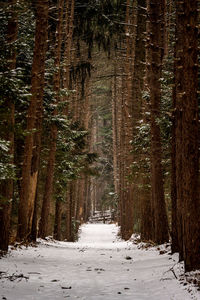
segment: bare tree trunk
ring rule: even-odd
[[[145,241],[153,240],[152,229],[152,223],[151,204],[150,200],[151,196],[151,191],[149,187],[150,183],[150,179],[148,177],[148,173],[146,177],[147,178],[143,178],[143,188],[141,198],[141,239]]]
[[[51,201],[53,190],[53,181],[55,165],[56,141],[57,143],[57,129],[55,125],[54,130],[51,130],[51,139],[50,150],[48,158],[48,163],[47,168],[45,185],[42,206],[41,217],[39,225],[39,237],[44,238],[48,235],[49,221],[49,217]]]
[[[33,152],[33,147],[34,143],[33,138],[34,134],[33,132],[36,128],[36,117],[38,104],[41,105],[43,98],[44,81],[45,61],[47,40],[48,28],[48,18],[49,0],[36,0],[36,18],[35,41],[34,54],[32,68],[32,76],[31,91],[32,95],[28,111],[27,120],[27,130],[29,133],[26,137],[25,141],[24,156],[22,171],[22,177],[20,195],[19,209],[18,216],[18,239],[21,240],[27,239],[31,229],[30,227],[32,219],[33,209],[33,203],[29,203],[30,197],[30,188],[31,168]]]
[[[124,97],[125,85],[123,80],[122,83],[122,96],[121,103],[122,107],[120,127],[120,229],[121,235],[123,239],[126,239],[126,234],[125,236],[126,229],[125,224],[126,226],[126,208],[125,203],[126,199],[125,194],[125,130],[124,126],[125,122],[124,117],[124,106],[125,104]]]
[[[66,22],[65,26],[66,38],[65,46],[64,59],[63,78],[63,85],[66,90],[69,90],[70,84],[70,67],[72,56],[71,52],[72,50],[72,39],[73,31],[74,11],[74,7],[75,5],[74,0],[68,0],[66,4],[67,6],[66,18],[65,22]],[[68,112],[69,111],[65,112],[68,113]]]
[[[176,176],[177,192],[178,224],[179,234],[182,230],[182,238],[179,236],[179,240],[182,244],[180,249],[183,255],[186,272],[200,268],[200,257],[199,253],[200,245],[200,233],[199,235],[200,221],[199,174],[199,131],[198,100],[197,96],[198,86],[198,0],[191,1],[187,0],[183,1],[177,0],[176,3],[176,57],[178,64],[175,75],[175,96],[176,122]]]
[[[118,132],[117,127],[117,96],[118,98],[117,92],[117,88],[116,69],[116,64],[114,64],[114,75],[112,89],[112,127],[113,145],[113,174],[114,180],[115,194],[117,195],[119,194],[118,183],[119,178],[118,177],[118,159],[117,150],[118,152],[117,136]]]
[[[68,186],[68,188],[66,196],[66,233],[65,238],[66,236],[67,241],[72,241],[72,215],[71,206],[72,197],[71,193],[72,195],[71,182]]]
[[[160,129],[158,121],[160,114],[161,88],[160,81],[162,68],[163,46],[163,26],[164,22],[163,7],[163,1],[159,2],[156,0],[148,0],[148,9],[150,32],[150,45],[149,52],[150,50],[151,60],[150,65],[148,69],[150,73],[148,77],[149,79],[150,98],[151,108],[151,119],[150,123],[151,127],[151,163],[152,175],[151,173],[152,181],[152,194],[154,214],[155,218],[155,243],[163,243],[168,241],[168,224],[164,194],[164,186],[163,173],[161,161],[162,150]]]
[[[61,228],[62,212],[62,202],[58,199],[57,198],[56,205],[55,221],[54,226],[54,238],[57,240],[61,240]]]
[[[45,185],[42,207],[42,209],[39,230],[39,236],[43,238],[48,235],[49,216],[51,199],[53,191],[53,182],[55,166],[55,161],[57,141],[57,136],[58,132],[57,125],[53,124],[51,128],[51,136],[49,153],[47,169]],[[60,72],[61,52],[62,38],[63,20],[64,4],[64,0],[58,0],[58,20],[56,32],[55,58],[55,69],[56,71],[54,75],[54,90],[56,94],[56,104],[58,104],[60,100],[59,92],[60,90]],[[58,113],[57,108],[56,107],[53,114],[55,117]]]
[[[118,196],[117,194],[118,200],[118,223],[120,226],[121,232],[123,232],[123,228],[124,224],[123,219],[124,215],[123,204],[123,164],[124,160],[123,151],[123,101],[124,95],[123,91],[124,87],[123,80],[123,76],[118,76],[120,77],[116,77],[116,89],[117,87],[116,94],[116,114],[117,112],[116,126],[117,136],[116,134],[117,140],[116,139],[117,147],[117,160],[118,180]],[[120,67],[116,69],[121,73],[122,73],[122,69],[120,65]],[[117,62],[114,63],[117,64]]]
[[[11,211],[13,196],[13,179],[8,179],[0,181],[0,251],[8,251],[10,228],[10,223]],[[15,5],[17,1],[13,0],[8,1],[8,5],[10,5],[10,18],[8,22],[7,35],[7,41],[9,49],[9,57],[7,67],[9,71],[15,70],[16,65],[16,53],[14,43],[17,39],[18,29],[18,24],[17,15],[15,12]],[[7,106],[9,113],[6,120],[3,121],[5,125],[5,130],[1,136],[5,140],[10,142],[9,149],[9,155],[11,155],[10,163],[13,164],[14,160],[14,136],[15,110],[14,99],[9,98],[4,101],[6,101],[5,106]]]
[[[77,203],[77,186],[75,180],[71,185],[70,198],[70,202],[71,218],[71,240],[69,240],[73,242],[75,241],[76,227],[76,219]]]
[[[172,129],[171,150],[171,193],[172,213],[172,230],[171,234],[172,238],[172,253],[179,252],[181,243],[179,240],[179,236],[181,238],[180,228],[179,221],[178,221],[180,217],[178,215],[177,191],[176,174],[176,124],[175,113],[173,113],[172,125]],[[173,107],[175,111],[176,103],[175,90],[174,89],[173,96]],[[175,68],[175,74],[176,72],[176,66]]]
[[[144,89],[145,61],[146,62],[145,40],[146,26],[146,16],[144,13],[146,6],[146,0],[143,0],[136,3],[138,4],[137,9],[137,19],[136,40],[135,51],[134,70],[132,87],[133,109],[133,141],[138,132],[138,126],[140,121],[146,119],[146,112],[142,111],[143,105],[142,93]],[[149,175],[141,166],[141,170],[138,175],[134,176],[133,183],[134,181],[134,215],[135,223],[138,222],[137,227],[139,227],[141,221],[141,228],[142,238],[147,240],[152,238],[151,233],[152,228],[151,223],[151,204],[150,202]],[[140,160],[144,160],[144,154],[139,153],[135,150],[133,145],[134,162],[140,164]],[[135,219],[138,214],[138,221]]]
[[[38,230],[38,208],[39,204],[38,201],[39,203],[38,194],[38,185],[37,188],[35,196],[34,205],[34,210],[33,214],[32,223],[31,232],[29,237],[29,241],[36,242],[37,238]]]
[[[146,70],[145,69],[144,86],[144,91],[148,96],[148,100],[144,99],[143,100],[143,109],[144,113],[147,112],[150,114],[150,105],[149,101],[150,97],[150,87],[151,67],[151,50],[150,31],[150,22],[147,14],[146,25],[146,62],[145,66]],[[151,219],[151,238],[154,242],[155,240],[155,218],[154,213],[155,215],[154,208],[153,198],[152,191],[152,185],[150,181],[150,192],[151,194],[149,200],[150,198],[150,205],[151,209],[150,213]],[[145,114],[145,123],[150,125],[150,117],[147,117],[147,114]],[[150,172],[149,177],[150,177],[152,172],[150,166]],[[149,2],[147,0],[147,7],[149,6]],[[150,154],[149,152],[148,157],[150,160]]]
[[[35,128],[36,126],[36,132],[34,133],[33,142],[33,149],[31,167],[30,183],[29,190],[30,190],[29,195],[30,211],[29,213],[31,217],[30,217],[28,225],[28,229],[29,233],[31,229],[31,231],[29,238],[30,242],[33,238],[33,241],[36,241],[37,232],[37,228],[35,228],[35,227],[37,223],[37,211],[37,199],[37,190],[38,178],[40,162],[41,144],[42,134],[43,109],[43,105],[42,101],[38,102],[37,106],[36,117]],[[44,98],[43,97],[43,90],[40,91],[41,94],[40,99]]]
[[[183,68],[182,64],[183,64],[182,58],[184,54],[182,53],[183,37],[181,31],[182,23],[178,23],[177,21],[175,35],[179,42],[175,43],[174,64],[174,72],[175,84],[173,94],[173,102],[174,114],[173,127],[174,133],[173,137],[175,145],[172,154],[175,155],[175,166],[173,166],[172,172],[175,172],[175,177],[174,188],[177,190],[171,190],[175,193],[176,199],[172,197],[173,205],[177,207],[175,214],[175,216],[173,215],[173,221],[177,227],[178,241],[179,259],[181,262],[184,258],[183,249],[183,204],[182,197],[183,199],[182,191],[183,193],[182,178],[183,169],[182,162],[183,164],[182,151],[182,146],[183,142],[182,133],[182,115],[181,98],[179,101],[178,96],[179,94],[183,93],[184,88],[181,81],[182,73],[178,70]],[[172,162],[173,165],[173,159]]]
[[[134,214],[134,186],[130,179],[131,175],[131,165],[133,162],[133,154],[131,153],[132,147],[131,142],[133,139],[133,132],[134,122],[133,117],[134,105],[132,97],[132,85],[134,69],[135,54],[136,32],[137,17],[136,6],[136,2],[135,0],[131,6],[129,0],[127,0],[126,21],[126,48],[125,71],[126,78],[125,85],[125,90],[123,110],[123,120],[124,136],[122,137],[124,145],[123,144],[124,149],[123,176],[124,176],[123,181],[124,185],[123,190],[123,196],[124,218],[123,216],[124,227],[122,224],[121,231],[122,236],[125,240],[129,239],[133,232]]]

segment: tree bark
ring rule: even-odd
[[[37,189],[34,201],[34,210],[33,214],[32,223],[31,232],[29,237],[29,241],[34,242],[36,242],[37,238],[38,230],[38,208],[39,204],[38,201],[39,203],[38,194],[38,187],[37,185]]]
[[[112,129],[113,147],[113,176],[114,180],[115,194],[118,195],[119,195],[119,190],[118,185],[119,187],[118,166],[118,143],[117,116],[117,96],[118,98],[117,91],[117,86],[116,69],[116,65],[114,62],[114,76],[112,86]]]
[[[10,225],[11,210],[13,197],[13,179],[4,179],[0,184],[0,250],[7,252],[9,243]],[[10,5],[10,18],[8,22],[7,35],[7,41],[9,49],[9,56],[7,66],[8,70],[11,71],[15,69],[16,65],[16,52],[14,43],[17,39],[18,29],[18,20],[17,15],[15,11],[15,5],[17,1],[13,0],[8,1],[8,5]],[[9,155],[11,155],[10,164],[14,164],[14,132],[15,114],[15,110],[14,99],[9,98],[5,100],[5,105],[8,110],[8,114],[7,119],[2,121],[5,123],[5,131],[1,135],[2,138],[10,142],[9,149]]]
[[[55,166],[56,149],[57,143],[57,136],[58,132],[57,125],[54,123],[51,128],[51,135],[49,152],[47,169],[46,173],[46,177],[44,193],[43,199],[41,216],[39,228],[39,236],[44,239],[48,234],[49,217],[50,207],[53,190],[53,182]],[[64,0],[58,0],[58,21],[56,31],[55,57],[55,64],[54,85],[54,89],[56,96],[56,104],[58,104],[60,100],[59,92],[60,90],[60,78],[61,70],[60,72],[61,54],[62,36],[63,22]],[[53,112],[53,116],[57,116],[58,112],[57,106]]]
[[[68,188],[66,195],[66,232],[65,237],[67,241],[72,241],[72,213],[71,209],[72,203],[71,204],[72,200],[72,192],[71,183],[69,183]]]
[[[145,64],[146,60],[145,41],[146,25],[146,16],[144,13],[146,6],[146,0],[141,0],[137,8],[137,23],[136,38],[135,53],[134,70],[132,88],[133,108],[134,106],[133,115],[134,124],[133,129],[133,141],[135,136],[137,136],[139,123],[141,120],[146,121],[146,111],[143,110],[144,106],[143,104],[142,93],[144,90]],[[151,205],[150,198],[151,200],[149,184],[150,185],[149,179],[149,175],[146,170],[141,166],[138,175],[134,176],[134,191],[135,197],[134,203],[135,219],[137,214],[138,216],[139,222],[136,227],[139,227],[141,222],[141,238],[147,240],[152,238]],[[144,160],[148,154],[139,153],[135,151],[133,145],[134,162],[140,165],[140,162]]]
[[[151,169],[152,171],[151,176],[153,207],[155,219],[155,242],[160,244],[168,241],[168,224],[164,194],[164,190],[163,183],[164,185],[161,157],[162,153],[161,136],[159,124],[160,109],[161,95],[161,88],[160,81],[162,68],[163,48],[163,26],[164,22],[163,7],[164,3],[156,0],[148,0],[148,8],[150,35],[150,48],[149,48],[151,60],[148,69],[149,73],[150,105],[151,121],[150,119],[151,133]]]
[[[36,128],[36,117],[38,104],[40,105],[43,99],[44,81],[45,64],[46,48],[47,44],[48,24],[48,18],[49,0],[36,0],[36,20],[35,39],[34,54],[32,68],[32,73],[31,92],[32,96],[30,102],[27,118],[27,130],[29,134],[27,135],[25,140],[24,157],[22,171],[22,177],[20,195],[19,209],[18,214],[18,240],[26,240],[30,234],[32,217],[33,213],[33,203],[29,203],[30,197],[30,192],[31,166],[33,154],[33,147],[34,143],[33,141],[34,131]],[[36,183],[34,188],[35,190]]]
[[[172,213],[172,230],[171,234],[172,240],[172,253],[179,252],[179,239],[180,233],[180,231],[178,236],[178,226],[179,220],[178,222],[179,215],[178,217],[177,197],[177,193],[176,174],[176,139],[175,134],[176,126],[175,115],[173,115],[172,124],[172,130],[171,149],[171,193]],[[175,98],[173,94],[173,106],[175,109]]]
[[[200,247],[200,233],[199,235],[200,221],[199,174],[199,133],[198,100],[197,96],[198,86],[198,0],[191,1],[187,0],[183,1],[177,0],[176,3],[176,58],[178,62],[175,75],[176,124],[176,176],[177,192],[178,224],[179,234],[182,233],[180,240],[182,245],[179,244],[185,265],[185,271],[191,271],[200,268],[200,257],[199,253]]]
[[[54,238],[57,240],[61,240],[61,228],[62,212],[62,203],[58,198],[56,201],[56,211],[55,215],[54,232]]]
[[[135,54],[136,32],[137,17],[136,4],[135,0],[131,6],[129,0],[127,0],[126,19],[126,46],[125,71],[125,91],[123,109],[123,132],[124,136],[122,137],[124,145],[123,144],[124,149],[123,150],[124,154],[123,159],[124,159],[123,166],[124,170],[123,171],[123,205],[124,215],[121,230],[122,237],[126,240],[130,238],[133,232],[134,218],[134,186],[131,180],[131,165],[133,162],[133,154],[131,153],[132,147],[131,142],[133,139],[133,134],[134,122],[133,117],[134,105],[132,95],[132,86],[134,70]]]

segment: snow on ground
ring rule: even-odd
[[[179,300],[200,299],[198,292],[194,288],[190,294],[186,289],[175,277],[170,269],[177,263],[177,257],[166,254],[160,255],[153,247],[149,250],[140,250],[134,243],[121,241],[117,236],[118,229],[116,225],[100,224],[86,224],[81,227],[81,232],[79,241],[75,243],[48,241],[40,241],[38,247],[30,247],[21,249],[13,250],[5,257],[0,260],[0,299],[9,300],[27,300],[25,299],[44,300],[64,299],[107,300]]]

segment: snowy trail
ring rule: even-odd
[[[123,241],[117,240],[117,232],[118,228],[114,225],[96,224],[87,224],[82,227],[80,238],[77,243],[56,242],[43,242],[36,248],[20,249],[13,251],[6,257],[0,260],[0,299],[9,300],[24,300],[28,299],[41,300],[67,299],[65,298],[92,300],[148,300],[179,300],[200,299],[199,295],[196,293],[192,295],[188,293],[169,270],[175,263],[175,258],[171,259],[167,254],[161,255],[153,249],[147,251],[137,249],[137,246]],[[21,277],[12,281],[5,277],[13,274],[22,274],[28,279]]]

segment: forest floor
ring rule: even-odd
[[[9,300],[24,300],[29,299],[40,300],[49,300],[70,298],[74,299],[97,300],[124,300],[128,299],[133,300],[179,300],[200,299],[200,294],[197,288],[191,283],[187,283],[183,270],[182,265],[177,263],[177,255],[169,256],[168,247],[162,246],[159,249],[155,247],[146,248],[144,244],[136,244],[132,241],[124,242],[117,237],[118,227],[113,224],[109,225],[105,224],[86,224],[81,227],[80,237],[77,243],[60,242],[52,240],[38,240],[37,247],[24,247],[15,249],[11,249],[8,255],[0,260],[0,299]]]

